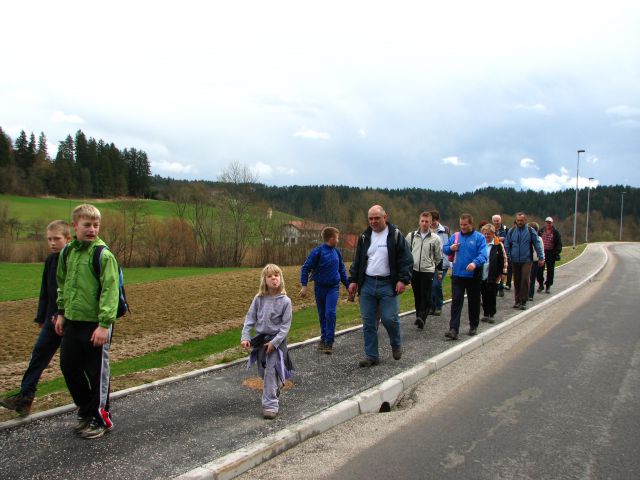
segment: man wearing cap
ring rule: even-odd
[[[560,259],[560,254],[562,250],[562,244],[560,232],[554,226],[552,217],[545,218],[545,226],[539,230],[539,234],[542,238],[544,249],[547,278],[544,282],[544,269],[540,268],[537,273],[538,292],[543,292],[543,283],[545,292],[550,294],[550,288],[553,284],[554,276],[555,262]]]

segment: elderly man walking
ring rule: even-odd
[[[516,215],[516,225],[509,231],[505,240],[505,247],[511,262],[512,267],[515,299],[514,308],[518,308],[522,310],[526,310],[526,304],[529,297],[530,276],[533,259],[533,249],[537,252],[539,266],[544,265],[544,252],[537,239],[537,232],[532,229],[527,223],[527,218],[524,212],[518,212]]]
[[[369,227],[359,236],[354,259],[349,270],[349,294],[351,298],[358,292],[360,296],[360,308],[363,325],[364,347],[364,358],[358,363],[362,367],[370,367],[379,364],[376,310],[380,311],[381,321],[389,335],[393,358],[398,361],[402,355],[402,345],[399,317],[398,295],[404,292],[406,285],[410,283],[413,260],[408,244],[398,228],[387,221],[387,215],[382,206],[374,205],[368,210],[368,219]]]
[[[538,292],[542,292],[544,283],[545,289],[545,293],[549,294],[554,280],[555,262],[560,259],[560,255],[562,251],[562,242],[560,232],[555,228],[553,218],[548,216],[545,220],[545,226],[539,230],[539,234],[542,239],[544,246],[545,263],[547,274],[546,282],[544,279],[544,268],[538,269],[537,280],[539,285]]]
[[[451,236],[448,242],[444,247],[444,253],[448,255],[454,254],[452,273],[452,295],[450,329],[444,336],[454,341],[458,338],[461,314],[464,301],[464,296],[466,291],[468,302],[468,315],[470,324],[469,335],[476,335],[480,319],[480,305],[481,295],[482,267],[487,260],[486,251],[486,241],[484,236],[474,229],[474,223],[472,215],[464,213],[459,218],[460,231]]]

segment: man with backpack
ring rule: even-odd
[[[418,229],[409,233],[406,237],[413,257],[413,267],[411,281],[416,313],[415,325],[420,329],[424,329],[427,316],[432,307],[432,284],[435,275],[442,276],[442,246],[439,236],[430,230],[432,217],[431,212],[421,212]]]
[[[527,222],[527,218],[525,212],[518,212],[516,215],[516,224],[508,233],[505,239],[505,248],[511,262],[513,278],[515,302],[513,308],[518,308],[521,310],[526,310],[526,304],[529,297],[530,278],[534,248],[537,254],[539,267],[544,265],[544,252],[537,240],[537,232],[530,227]]]

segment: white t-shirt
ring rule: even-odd
[[[389,231],[388,225],[382,232],[377,232],[373,231],[371,237],[371,244],[367,252],[368,259],[366,271],[366,275],[373,276],[390,276],[390,271],[387,244],[387,238]]]

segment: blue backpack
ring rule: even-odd
[[[121,267],[118,264],[119,291],[118,304],[116,318],[119,318],[125,315],[130,309],[126,296],[124,285],[124,279]],[[92,270],[95,277],[98,282],[99,286],[97,294],[97,298],[99,299],[101,295],[102,286],[100,282],[101,266],[101,260],[104,249],[108,249],[108,247],[104,245],[97,245],[94,251],[92,261]],[[69,249],[65,246],[63,250],[63,266],[66,271],[66,263],[69,252]]]

